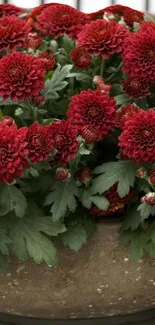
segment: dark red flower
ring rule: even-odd
[[[9,126],[7,124],[3,123],[1,124],[0,125],[0,183],[5,182],[12,183],[15,179],[15,178],[23,176],[23,169],[28,167],[29,166],[26,160],[26,158],[28,154],[26,137],[27,133],[27,129],[28,128],[24,127],[18,130],[16,124]]]
[[[28,156],[29,160],[33,163],[41,162],[42,161],[47,160],[48,157],[51,156],[51,153],[54,148],[54,142],[51,138],[49,130],[47,126],[43,126],[38,123],[39,122],[34,122],[28,129],[27,139],[28,145]]]
[[[86,188],[89,187],[90,184],[93,177],[93,173],[91,169],[87,167],[86,167],[82,169],[80,169],[80,170],[76,172],[75,176],[76,180],[80,182],[80,183],[85,185]]]
[[[77,139],[77,130],[75,130],[71,124],[67,121],[61,120],[63,121],[58,122],[54,122],[50,124],[49,129],[50,129],[51,137],[54,141],[54,147],[56,150],[56,155],[54,156],[54,160],[57,165],[63,166],[65,167],[70,160],[75,158],[77,154],[79,143]]]
[[[155,206],[155,193],[153,192],[149,192],[151,193],[148,193],[144,196],[141,198],[141,201],[146,203],[146,204],[151,206]]]
[[[124,13],[124,12],[126,9],[130,9],[131,8],[121,5],[117,4],[115,5],[109,6],[105,8],[104,7],[104,12],[113,13],[111,14],[115,15],[119,17],[122,17]]]
[[[0,18],[0,51],[7,49],[8,49],[11,51],[16,50],[16,48],[20,48],[25,46],[25,41],[28,34],[31,28],[28,25],[25,21],[19,18],[14,16],[9,16],[11,17],[6,17]]]
[[[56,180],[60,181],[64,181],[68,180],[71,176],[70,172],[68,171],[69,170],[62,167],[58,167],[60,168],[57,168],[55,177],[56,179]]]
[[[66,34],[70,37],[74,39],[76,39],[78,34],[81,30],[82,26],[88,22],[89,20],[86,14],[83,13],[67,5],[59,5],[61,4],[57,5],[50,6],[44,9],[41,13],[41,14],[36,17],[37,20],[36,27],[42,34],[46,36],[46,35],[54,37],[56,39],[60,36]]]
[[[17,16],[24,12],[24,9],[11,4],[0,4],[0,17],[7,16]]]
[[[42,43],[43,40],[42,37],[41,37],[35,32],[31,33],[29,33],[27,39],[27,47],[33,49],[38,49]]]
[[[33,103],[36,105],[44,104],[46,100],[45,97],[46,96],[40,95],[36,96],[35,95],[32,99]]]
[[[155,184],[155,169],[152,169],[149,176],[149,181],[151,184]]]
[[[124,92],[130,97],[135,99],[138,98],[142,98],[146,96],[150,95],[149,86],[149,85],[146,79],[139,77],[129,77],[122,82],[123,88],[123,92]]]
[[[9,126],[10,126],[15,123],[14,119],[10,116],[3,116],[1,120],[0,119],[0,124],[2,124],[3,123],[8,125]]]
[[[90,65],[92,60],[90,54],[88,52],[85,48],[86,47],[76,47],[76,48],[72,50],[70,54],[71,58],[72,61],[77,68],[82,69],[88,69]]]
[[[116,184],[110,188],[106,193],[105,191],[104,198],[105,196],[108,200],[110,205],[109,206],[108,210],[106,211],[99,209],[96,205],[92,205],[92,206],[89,211],[92,214],[98,216],[103,216],[105,217],[114,215],[119,213],[119,214],[124,212],[125,205],[132,199],[133,195],[132,191],[129,192],[129,194],[122,198],[120,198],[117,192],[117,185],[119,184]]]
[[[45,3],[47,4],[43,4],[36,7],[32,9],[29,13],[26,18],[29,20],[32,20],[34,22],[35,19],[36,21],[36,17],[42,13],[44,9],[45,9],[50,6],[57,5],[61,5],[57,3]]]
[[[137,106],[130,104],[127,105],[121,108],[121,110],[118,110],[116,116],[116,127],[123,129],[126,122],[127,121],[132,118],[133,118],[134,115],[138,112],[139,108]]]
[[[43,64],[44,69],[48,72],[48,71],[53,70],[54,67],[56,63],[55,58],[53,54],[49,54],[46,52],[41,52],[40,54],[39,52],[38,58],[41,59],[41,60]]]
[[[106,93],[103,93],[99,90],[93,90],[89,89],[88,91],[83,91],[79,94],[73,96],[71,101],[69,105],[69,109],[67,112],[68,117],[71,124],[79,130],[79,134],[83,135],[84,139],[86,139],[86,134],[88,134],[88,137],[92,135],[96,136],[96,141],[101,140],[104,136],[109,134],[115,124],[115,120],[116,104],[114,98],[110,98]]]
[[[145,29],[147,30],[142,29],[135,33],[130,33],[130,36],[126,38],[124,42],[123,61],[123,70],[133,77],[137,77],[145,79],[149,82],[150,81],[155,82],[155,30],[151,28]]]
[[[86,25],[79,34],[78,37],[78,42],[79,46],[84,46],[87,50],[88,48],[90,54],[95,54],[93,55],[97,56],[101,55],[103,59],[108,59],[112,54],[117,53],[121,53],[123,48],[123,42],[128,32],[127,31],[121,24],[119,24],[115,21],[108,21],[101,19],[103,20],[97,20],[93,21],[89,24]]]
[[[140,109],[133,117],[127,121],[126,122],[124,126],[123,131],[119,137],[119,145],[122,149],[123,154],[127,155],[129,159],[130,158],[135,162],[146,162],[151,163],[155,161],[155,110],[151,109],[149,109],[146,111]]]
[[[31,98],[34,96],[39,96],[40,90],[44,89],[44,78],[45,70],[43,69],[41,60],[32,55],[28,55],[21,52],[16,52],[7,55],[0,60],[0,94],[3,98],[4,101],[10,97],[12,101],[16,100],[22,101],[27,98]]]
[[[126,8],[124,11],[123,17],[125,22],[128,26],[130,28],[132,28],[134,23],[134,22],[138,22],[139,23],[143,22],[144,18],[144,13],[141,12],[130,8]]]

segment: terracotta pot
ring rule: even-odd
[[[119,224],[113,223],[98,224],[98,226],[95,234],[89,242],[79,253],[75,253],[67,248],[60,248],[60,265],[54,269],[49,268],[45,265],[37,265],[31,261],[26,264],[19,263],[16,259],[12,259],[7,275],[0,275],[0,295],[1,299],[0,306],[0,313],[3,313],[40,318],[59,319],[93,318],[127,314],[142,311],[155,307],[155,261],[147,257],[139,262],[135,262],[128,256],[128,248],[119,247],[118,242]]]

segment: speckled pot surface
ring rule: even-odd
[[[45,265],[37,265],[31,261],[26,264],[22,264],[14,259],[12,260],[7,274],[0,276],[0,313],[5,313],[17,315],[41,318],[62,319],[90,318],[128,314],[149,309],[154,308],[155,304],[155,260],[146,257],[146,258],[136,263],[128,256],[128,248],[119,247],[118,242],[119,224],[114,223],[99,224],[93,237],[78,254],[67,248],[60,248],[60,265],[54,269],[49,268]]]

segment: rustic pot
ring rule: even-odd
[[[138,262],[133,261],[129,256],[128,252],[128,248],[118,247],[119,223],[104,223],[98,225],[95,233],[92,239],[83,248],[78,254],[67,248],[60,248],[60,265],[56,268],[50,268],[45,265],[37,265],[32,261],[25,264],[19,263],[16,259],[12,259],[7,275],[0,275],[0,313],[7,314],[50,319],[63,319],[96,318],[121,315],[139,312],[154,308],[155,304],[155,260],[146,257]]]

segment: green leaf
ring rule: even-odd
[[[117,95],[115,98],[117,106],[118,105],[124,105],[130,103],[131,99],[126,95],[124,94],[120,94],[122,95]]]
[[[147,241],[147,237],[146,233],[143,233],[142,230],[138,230],[137,232],[136,230],[131,240],[130,251],[131,257],[136,261],[138,261],[141,257],[142,259],[143,253],[143,249],[145,248]]]
[[[62,240],[65,246],[67,245],[73,250],[77,252],[78,251],[82,248],[83,244],[85,244],[87,241],[87,233],[85,228],[84,225],[80,224],[76,224],[75,226],[71,226],[69,227],[67,232],[62,235]]]
[[[141,219],[141,221],[143,221],[149,217],[150,215],[154,216],[155,214],[155,206],[151,206],[144,202],[140,204],[137,210],[140,211]]]
[[[138,31],[140,27],[140,23],[136,22],[133,23],[133,28],[134,32]]]
[[[78,72],[75,72],[71,73],[66,77],[70,78],[74,78],[78,81],[85,82],[83,83],[92,82],[92,77],[87,74],[87,73]]]
[[[12,250],[20,260],[25,261],[30,257],[34,259],[35,262],[39,264],[44,261],[50,266],[56,266],[58,261],[57,252],[51,241],[48,236],[56,236],[60,233],[63,233],[66,229],[64,225],[59,222],[54,223],[51,217],[44,217],[38,216],[37,210],[34,205],[34,210],[32,210],[32,215],[30,215],[30,208],[26,212],[26,217],[17,221],[12,228],[10,234],[10,238],[12,242]]]
[[[63,47],[65,50],[67,54],[68,52],[68,55],[73,48],[74,50],[75,44],[74,40],[70,38],[65,34],[63,37]]]
[[[110,204],[107,198],[106,198],[102,196],[91,196],[90,198],[91,202],[92,202],[100,209],[106,211],[108,210]]]
[[[80,195],[79,199],[83,206],[87,208],[88,209],[90,209],[92,204],[91,199],[90,200],[91,195],[89,189],[80,189]]]
[[[126,230],[131,229],[131,231],[133,231],[137,229],[141,223],[141,218],[140,211],[137,210],[137,205],[138,204],[134,205],[129,209],[127,213],[125,213],[124,219],[122,223],[122,230]]]
[[[7,271],[8,263],[8,257],[3,255],[0,251],[0,273],[5,273]]]
[[[54,221],[56,221],[65,216],[66,213],[68,209],[72,212],[75,212],[77,205],[75,197],[79,197],[79,192],[75,181],[72,177],[71,179],[66,181],[67,182],[55,182],[51,188],[51,192],[47,197],[45,201],[45,205],[50,205],[52,204],[50,212],[51,212],[53,216],[52,217]]]
[[[11,241],[6,235],[4,230],[2,229],[0,229],[0,252],[4,255],[9,255],[9,247],[8,247],[11,243]]]
[[[125,231],[121,229],[119,239],[119,244],[122,245],[127,245],[131,239],[132,233],[131,235],[131,231]]]
[[[150,241],[146,243],[145,247],[145,251],[152,257],[155,257],[155,243],[150,240]]]
[[[0,216],[6,215],[9,212],[14,210],[17,216],[19,217],[23,217],[25,210],[27,206],[27,203],[25,198],[21,191],[13,185],[3,184],[1,184],[0,187]]]
[[[88,213],[84,212],[84,219],[83,224],[85,228],[87,235],[88,239],[91,238],[94,233],[96,229],[96,222],[95,218]]]
[[[50,80],[46,80],[45,85],[44,95],[46,98],[47,99],[56,99],[60,97],[57,92],[61,90],[67,86],[68,85],[68,81],[64,81],[68,76],[73,66],[73,65],[68,64],[70,65],[66,65],[61,68],[61,67],[59,64],[58,66],[56,70],[55,70],[53,75],[51,79]]]
[[[144,20],[147,21],[155,22],[155,19],[153,15],[145,14],[144,16]]]
[[[137,166],[130,161],[124,161],[110,162],[103,164],[103,165],[96,168],[94,172],[96,174],[102,174],[95,179],[91,189],[92,194],[96,194],[97,193],[101,194],[108,190],[112,186],[116,183],[118,182],[117,192],[121,198],[128,194],[130,190],[130,187],[133,187],[135,181],[136,175]]]

